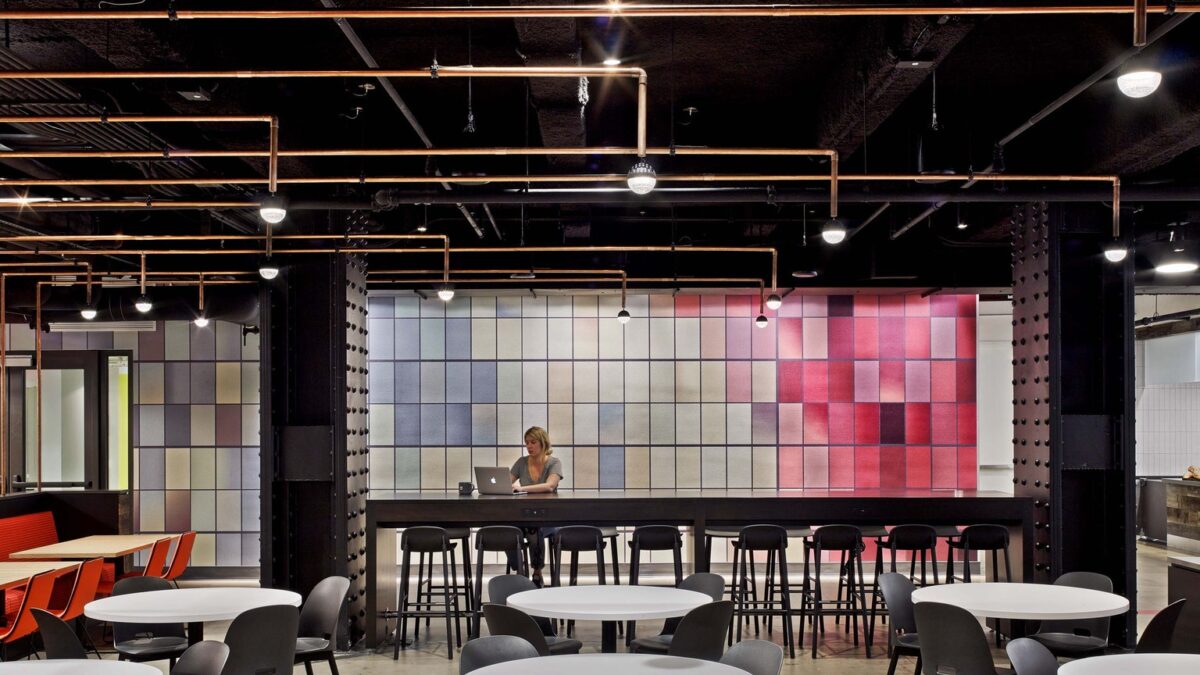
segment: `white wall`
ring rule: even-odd
[[[1140,476],[1182,476],[1188,465],[1200,465],[1200,382],[1186,382],[1166,384],[1147,384],[1146,371],[1146,341],[1137,341],[1135,345],[1135,410],[1136,474]],[[1140,295],[1135,300],[1136,317],[1140,318],[1186,310],[1200,306],[1200,298],[1193,295],[1174,295],[1164,296]]]
[[[979,489],[1012,492],[1013,425],[1012,346],[1012,307],[1009,301],[981,301],[978,305],[977,344],[977,416],[979,479]]]

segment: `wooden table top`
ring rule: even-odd
[[[79,562],[71,561],[64,561],[49,560],[34,562],[0,562],[0,590],[25,585],[34,576],[42,573],[54,571],[66,572],[78,566]]]
[[[149,533],[151,534],[93,535],[17,552],[9,556],[14,559],[66,559],[119,558],[152,546],[158,539],[179,536],[171,533]]]

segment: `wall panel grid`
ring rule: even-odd
[[[746,295],[631,295],[626,303],[633,319],[622,327],[616,320],[618,298],[582,295],[550,297],[458,297],[449,303],[404,296],[374,296],[369,302],[370,487],[383,490],[443,490],[472,479],[472,466],[508,466],[523,452],[522,432],[531,425],[546,426],[565,470],[564,487],[586,489],[677,488],[975,488],[977,479],[975,384],[976,296],[869,295],[791,296],[763,329],[754,327],[757,299]]]
[[[155,331],[137,332],[44,333],[42,337],[42,350],[132,350],[131,381],[132,409],[130,444],[133,464],[134,528],[136,532],[181,532],[194,529],[198,533],[191,564],[198,567],[258,567],[259,555],[259,347],[257,334],[243,334],[239,324],[213,320],[203,329],[188,321],[157,321]],[[33,350],[35,334],[30,326],[9,325],[9,350]]]

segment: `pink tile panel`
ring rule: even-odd
[[[705,295],[700,297],[700,315],[706,317],[721,317],[725,316],[725,312],[726,296],[720,295]]]
[[[781,446],[778,452],[778,479],[780,488],[804,488],[804,448],[796,446]]]
[[[731,403],[752,402],[752,364],[748,361],[726,361],[726,369],[727,401]]]
[[[803,358],[803,320],[799,318],[779,318],[778,322],[778,347],[780,359],[798,359]]]
[[[829,480],[829,447],[805,446],[804,451],[804,488],[825,488],[830,487]]]
[[[700,315],[700,296],[696,295],[681,295],[675,296],[675,317],[696,317]]]

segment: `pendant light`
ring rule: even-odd
[[[645,195],[650,193],[655,187],[657,180],[655,170],[649,163],[644,160],[639,160],[630,169],[627,176],[627,185],[632,192],[638,195]]]
[[[764,290],[760,286],[760,312],[754,321],[754,325],[758,328],[766,328],[769,322],[765,314],[765,309]]]
[[[624,274],[622,275],[621,296],[621,308],[616,317],[620,324],[626,324],[630,321],[631,316],[626,307],[626,283]]]
[[[953,174],[951,156],[953,151],[949,139],[940,122],[937,111],[937,72],[935,68],[931,76],[932,93],[929,124],[918,137],[917,154],[916,159],[917,173],[931,177],[917,181],[923,183],[939,183],[945,180],[937,177],[938,174]]]
[[[1154,93],[1160,85],[1162,80],[1162,74],[1154,63],[1146,57],[1138,57],[1126,61],[1118,71],[1117,85],[1122,94],[1130,98],[1144,98]]]
[[[285,218],[287,214],[287,205],[285,197],[272,193],[259,199],[259,214],[263,221],[271,225],[276,225],[282,222]]]
[[[198,313],[193,322],[196,327],[203,328],[209,326],[209,320],[206,316],[205,311],[204,279],[204,275],[200,273],[198,285]]]
[[[135,307],[137,311],[144,314],[149,312],[153,309],[153,304],[146,293],[146,256],[144,253],[140,255],[140,295],[135,302]]]
[[[1108,262],[1117,263],[1124,261],[1128,253],[1128,249],[1121,239],[1120,230],[1120,180],[1114,177],[1113,188],[1113,208],[1112,239],[1105,247],[1103,253]],[[1172,238],[1174,233],[1172,230]]]
[[[84,306],[80,310],[80,314],[83,319],[90,321],[95,319],[98,313],[93,300],[93,292],[92,271],[89,264],[86,274],[86,297]]]

